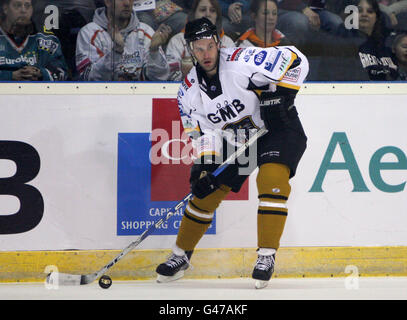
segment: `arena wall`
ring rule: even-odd
[[[187,180],[190,151],[176,116],[178,83],[1,83],[0,92],[0,281],[43,281],[45,273],[56,268],[63,272],[86,273],[93,272],[107,263],[152,223],[158,220],[188,192]],[[308,148],[291,183],[292,191],[289,203],[289,215],[278,255],[278,264],[275,276],[343,276],[356,270],[359,275],[406,275],[407,221],[406,209],[407,151],[405,123],[407,118],[407,87],[405,83],[306,83],[301,90],[296,103],[308,140]],[[217,211],[214,223],[197,248],[190,277],[236,277],[249,276],[255,258],[257,197],[255,171],[241,193],[225,201]],[[146,279],[154,277],[155,265],[164,259],[173,243],[182,215],[182,210],[111,270],[111,276],[120,279]],[[159,130],[164,122],[168,136]]]

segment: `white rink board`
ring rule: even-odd
[[[37,178],[27,183],[39,189],[44,199],[44,212],[42,220],[34,229],[20,234],[0,235],[0,250],[119,249],[127,245],[135,236],[116,236],[117,210],[117,136],[119,132],[151,132],[151,99],[158,96],[140,95],[0,95],[0,140],[15,140],[25,142],[35,147],[41,157],[41,168]],[[369,162],[376,151],[386,146],[396,147],[406,158],[407,154],[406,131],[407,109],[407,93],[398,95],[318,95],[308,94],[298,96],[296,103],[300,116],[309,139],[308,148],[291,183],[292,191],[289,203],[289,214],[281,246],[384,246],[407,245],[407,190],[390,193],[379,190],[372,181],[369,172]],[[249,183],[249,201],[225,201],[217,211],[217,234],[204,236],[198,247],[213,248],[256,247],[256,228],[257,194],[254,174]],[[310,192],[333,133],[345,133],[368,192],[352,192],[353,183],[347,170],[328,170],[322,185],[323,192]],[[389,185],[398,185],[407,182],[407,167],[400,158],[399,170],[381,170],[382,179]],[[170,248],[176,236],[166,236],[151,236],[140,245],[140,249]],[[0,195],[0,215],[10,215],[19,209],[19,200],[12,196]],[[12,161],[0,159],[0,178],[12,176],[17,171]],[[345,162],[338,146],[334,151],[332,162]],[[381,162],[399,162],[394,154],[386,154]]]

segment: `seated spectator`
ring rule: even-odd
[[[252,46],[261,47],[268,47],[282,45],[290,45],[289,40],[278,30],[276,28],[278,16],[277,0],[252,0],[250,8],[251,17],[254,22],[255,26],[242,34],[236,42],[236,46],[241,47],[248,47]]]
[[[387,81],[397,79],[397,67],[393,60],[393,55],[390,49],[385,44],[387,34],[381,11],[377,2],[377,0],[360,0],[358,4],[359,14],[359,30],[367,35],[367,41],[362,44],[359,49],[359,57],[363,67],[368,73],[370,80]]]
[[[184,31],[182,31],[170,39],[170,40],[167,46],[166,53],[170,64],[171,72],[170,80],[176,81],[180,81],[183,79],[193,66],[192,58],[187,48],[187,45],[184,39]],[[220,5],[217,0],[193,0],[191,11],[188,16],[188,21],[190,21],[204,17],[208,18],[211,22],[217,26],[217,30],[221,30],[220,39],[222,47],[234,47],[235,45],[232,39],[225,34],[222,28],[222,17]]]
[[[393,42],[392,48],[393,54],[394,52],[396,62],[398,69],[398,76],[396,80],[407,80],[407,33],[403,33],[396,36]]]
[[[35,0],[33,19],[37,30],[44,30],[44,32],[52,31],[57,36],[61,43],[62,51],[67,62],[69,74],[67,78],[75,80],[78,76],[76,72],[75,59],[75,51],[78,32],[83,26],[92,21],[93,16],[96,8],[94,0]],[[47,12],[47,8],[50,8],[51,5],[56,6],[58,10],[55,12]],[[53,25],[47,27],[46,22],[50,17]],[[52,17],[56,15],[58,21]],[[49,30],[46,28],[52,28]]]
[[[57,81],[66,80],[67,76],[67,67],[58,38],[52,34],[36,33],[32,18],[33,11],[32,0],[3,0],[0,10],[0,80],[11,81]]]
[[[126,81],[167,80],[169,70],[167,61],[161,45],[166,42],[171,31],[169,27],[164,24],[160,26],[156,32],[149,26],[140,22],[132,10],[134,0],[105,0],[105,7],[97,8],[93,20],[80,30],[77,41],[76,54],[76,66],[81,80],[92,81],[109,81],[113,80]]]
[[[311,32],[322,30],[329,33],[335,33],[337,29],[343,21],[341,17],[325,9],[325,0],[310,0],[308,6],[308,1],[302,0],[279,0],[279,8],[277,28],[283,32],[294,44],[300,47],[304,45],[307,41]]]
[[[159,25],[164,23],[170,27],[172,31],[170,37],[180,32],[184,27],[186,22],[187,16],[185,5],[183,0],[156,0],[156,7],[154,10],[140,11],[137,12],[137,15],[140,21],[146,23],[155,30],[159,27]]]
[[[253,23],[249,14],[250,2],[249,0],[238,0],[240,1],[232,0],[218,0],[221,7],[223,18],[223,26],[225,33],[235,41],[237,40],[239,36],[251,27]]]

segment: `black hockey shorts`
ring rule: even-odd
[[[266,163],[278,163],[287,165],[290,169],[290,179],[294,176],[300,160],[305,151],[307,139],[303,127],[297,115],[295,118],[290,119],[290,121],[284,128],[274,132],[270,132],[258,139],[257,144],[256,156],[250,156],[250,151],[245,154],[245,160],[238,159],[236,164],[229,165],[218,177],[220,183],[231,187],[233,192],[238,192],[247,178],[254,169]],[[243,164],[248,158],[250,163]],[[241,170],[246,168],[253,169],[248,172],[250,170]]]

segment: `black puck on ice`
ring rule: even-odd
[[[103,275],[99,280],[99,286],[104,289],[108,289],[112,284],[112,280],[109,276],[105,275]]]

